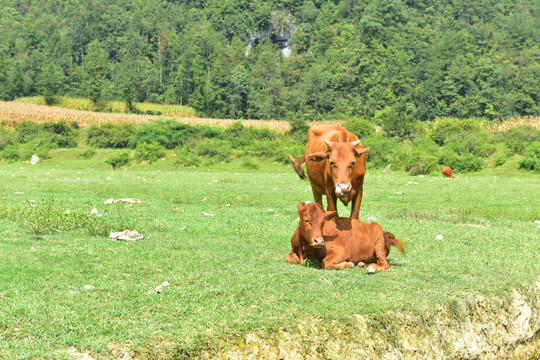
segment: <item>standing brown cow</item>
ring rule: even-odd
[[[351,218],[358,219],[363,192],[363,184],[366,167],[365,155],[371,148],[363,148],[359,139],[353,134],[341,127],[332,125],[312,127],[308,132],[308,140],[305,153],[300,159],[296,160],[290,155],[294,167],[300,178],[305,179],[305,174],[300,165],[305,161],[307,173],[310,181],[315,202],[322,205],[322,195],[326,195],[328,211],[337,211],[337,197],[346,206],[352,201]]]
[[[442,173],[444,178],[445,177],[454,178],[452,171],[453,170],[449,167],[446,166],[442,168]]]
[[[338,217],[335,211],[325,211],[321,205],[314,203],[303,203],[298,204],[298,213],[300,218],[298,227],[295,231],[291,240],[292,250],[286,257],[286,261],[290,263],[300,263],[306,259],[322,261],[322,267],[326,269],[337,269],[353,267],[361,262],[365,263],[368,273],[390,269],[387,259],[391,246],[396,246],[403,254],[404,250],[402,243],[392,233],[384,231],[378,223],[366,223],[355,219]]]

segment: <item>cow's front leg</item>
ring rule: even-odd
[[[356,194],[354,195],[352,199],[351,210],[351,216],[349,216],[353,219],[359,219],[359,215],[363,194],[363,186],[361,186],[356,190]]]
[[[326,193],[327,203],[327,211],[337,211],[337,196],[336,196],[334,191],[333,190],[329,192],[327,189]]]
[[[323,259],[322,264],[321,264],[324,269],[340,269],[345,268],[354,267],[354,263],[347,261],[345,257],[341,255],[337,254],[334,253],[327,256]]]
[[[287,255],[286,260],[287,262],[293,264],[300,264],[302,261],[295,252],[292,251]]]

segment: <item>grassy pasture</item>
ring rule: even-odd
[[[368,277],[361,269],[329,271],[285,263],[296,221],[296,206],[299,201],[312,200],[308,182],[301,182],[291,168],[271,163],[262,164],[259,170],[251,173],[235,163],[195,169],[173,168],[171,157],[151,165],[137,164],[124,171],[112,171],[102,162],[115,150],[101,150],[89,161],[78,157],[84,149],[54,150],[51,159],[32,167],[29,163],[0,164],[0,188],[4,199],[0,208],[0,341],[0,358],[67,358],[67,349],[76,348],[98,358],[109,356],[114,349],[126,347],[142,357],[189,357],[250,332],[272,333],[280,328],[294,328],[300,319],[337,320],[332,326],[343,330],[357,313],[377,320],[391,310],[426,316],[451,302],[476,295],[503,296],[511,289],[525,287],[540,278],[538,230],[534,221],[540,219],[538,175],[514,171],[511,161],[502,167],[452,179],[432,176],[414,177],[396,173],[385,174],[368,170],[360,219],[374,216],[382,226],[407,242],[407,254],[403,256],[393,249],[389,257],[392,270]],[[23,219],[15,220],[6,215],[6,209],[15,212],[30,207],[28,200],[35,200],[40,210],[52,196],[55,202],[50,211],[32,213],[55,222],[60,218],[86,212],[95,207],[120,231],[126,225],[146,235],[145,239],[134,243],[109,241],[106,236],[93,236],[80,229],[49,230],[41,234],[33,233]],[[109,198],[133,197],[143,200],[143,204],[102,204]],[[171,284],[158,294],[154,288],[166,280]],[[342,216],[349,211],[339,207]],[[441,233],[443,241],[434,240]],[[85,291],[85,285],[96,287]]]

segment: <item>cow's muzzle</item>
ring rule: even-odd
[[[324,246],[324,239],[321,237],[317,237],[312,240],[312,247],[316,248],[320,248]]]
[[[349,194],[352,190],[352,184],[350,183],[338,183],[337,185],[336,183],[335,192],[336,196],[341,197]]]

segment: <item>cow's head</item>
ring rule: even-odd
[[[308,242],[306,244],[315,248],[320,248],[324,246],[323,230],[325,222],[330,219],[337,216],[337,211],[325,211],[323,207],[320,204],[307,202],[301,202],[298,206],[298,214],[300,218],[299,223],[299,231],[303,242]]]
[[[308,156],[308,160],[319,162],[322,161],[328,161],[328,165],[330,169],[332,179],[335,186],[334,190],[337,197],[346,197],[352,190],[352,180],[357,158],[370,151],[370,148],[355,148],[359,145],[361,145],[361,141],[359,140],[352,142],[331,142],[325,139],[325,143],[327,146],[327,150],[323,152],[314,153]]]

